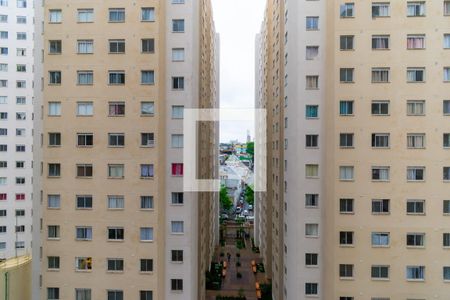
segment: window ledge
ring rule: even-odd
[[[147,180],[152,180],[155,178],[153,177],[142,177],[141,175],[140,179]]]
[[[343,281],[352,281],[355,279],[352,277],[340,277],[339,279]]]
[[[155,241],[153,240],[140,240],[141,243],[152,243]]]
[[[407,282],[425,282],[425,279],[407,279]]]
[[[151,211],[155,211],[155,209],[153,208],[141,208],[138,210],[143,211],[147,211],[145,212]]]
[[[112,177],[108,176],[107,178],[110,179],[121,180],[125,178],[124,176],[120,177]]]
[[[372,281],[379,281],[383,282],[390,281],[390,278],[371,278]]]
[[[425,249],[425,246],[406,246],[407,249],[419,249],[417,250]]]
[[[352,244],[347,245],[343,244],[338,245],[342,248],[354,248],[356,247]]]
[[[122,240],[117,240],[107,239],[107,242],[118,243],[124,242],[123,238]]]
[[[141,117],[154,117],[154,114],[140,114]]]
[[[340,210],[340,214],[343,215],[355,215],[355,213],[353,212],[341,212]]]
[[[115,274],[120,274],[125,272],[122,270],[106,270],[106,273]]]
[[[144,275],[152,275],[155,273],[152,271],[140,271],[139,274]]]
[[[382,248],[380,249],[386,248],[390,248],[390,245],[372,245],[372,248],[376,248],[377,249]]]
[[[87,270],[75,269],[75,272],[86,273],[90,273],[93,271],[91,270]]]

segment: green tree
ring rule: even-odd
[[[248,153],[251,157],[252,161],[254,160],[254,142],[248,142],[246,145],[247,151],[246,149],[247,155]]]
[[[228,195],[226,187],[223,185],[222,184],[220,191],[220,204],[222,208],[223,209],[227,210],[231,209],[233,205],[233,201],[231,199]]]
[[[244,193],[245,197],[247,203],[251,205],[254,205],[254,192],[251,186],[247,186]]]

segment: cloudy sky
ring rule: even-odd
[[[259,32],[263,18],[265,4],[266,0],[212,0],[216,30],[220,34],[221,82],[220,80],[221,98],[221,107],[226,108],[250,108],[254,107],[254,69],[255,35]],[[242,142],[246,142],[247,130],[251,130],[251,135],[253,138],[253,122],[247,122],[221,122],[221,141],[227,142],[233,139],[237,139]]]

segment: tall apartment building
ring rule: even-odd
[[[32,167],[33,89],[33,40],[34,34],[33,15],[34,17],[32,1],[22,0],[13,1],[1,0],[0,5],[0,260],[31,253],[32,221]]]
[[[266,195],[258,195],[256,205],[257,239],[265,261],[271,270],[274,299],[301,299],[310,298],[347,300],[351,299],[378,300],[447,299],[450,292],[450,230],[448,225],[450,213],[450,166],[449,162],[450,130],[448,123],[450,112],[450,29],[450,1],[295,1],[269,0],[261,32],[257,39],[257,62],[256,107],[267,108],[267,163],[268,189]]]
[[[120,2],[47,0],[36,2],[36,21],[37,43],[36,60],[44,67],[36,71],[36,117],[35,186],[34,226],[41,229],[35,231],[33,246],[33,299],[141,299],[204,299],[204,272],[209,268],[217,233],[218,203],[216,193],[183,193],[183,108],[218,108],[217,45],[210,0],[124,1]],[[218,129],[214,123],[200,123],[198,129],[198,143],[201,147],[198,178],[213,178],[218,169],[216,148]]]

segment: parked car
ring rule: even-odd
[[[253,210],[253,205],[249,204],[248,206],[248,210],[251,211]]]
[[[248,210],[244,210],[243,213],[244,216],[250,215],[249,214]]]
[[[236,214],[237,214],[241,213],[242,209],[241,207],[237,207],[236,210]]]

